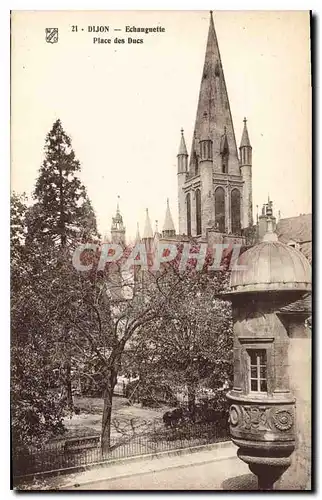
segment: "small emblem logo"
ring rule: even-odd
[[[58,28],[46,28],[46,42],[49,43],[57,43],[58,41]]]

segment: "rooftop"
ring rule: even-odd
[[[240,257],[238,261],[239,266],[244,266],[245,270],[233,270],[231,274],[230,286],[232,292],[246,292],[267,291],[271,290],[278,291],[288,290],[311,291],[311,267],[305,256],[299,251],[277,240],[276,233],[268,233],[270,237],[246,251]]]

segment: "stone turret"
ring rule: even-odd
[[[182,234],[187,233],[186,216],[186,211],[185,194],[183,188],[186,180],[188,168],[188,155],[185,141],[184,136],[184,131],[185,130],[181,129],[181,136],[178,154],[177,157],[177,171],[178,193],[178,202],[179,224],[179,233]]]
[[[167,204],[165,218],[162,233],[162,237],[165,238],[169,237],[173,237],[177,234],[176,233],[170,209],[169,203],[169,199],[167,199]]]
[[[260,490],[281,489],[309,489],[310,473],[309,469],[311,444],[310,409],[310,379],[311,335],[305,321],[310,315],[311,267],[304,255],[295,249],[278,241],[277,236],[273,231],[274,223],[271,206],[266,213],[268,231],[261,242],[245,252],[239,257],[238,266],[244,266],[244,270],[232,270],[229,293],[224,295],[232,301],[234,328],[234,379],[233,388],[227,395],[230,405],[230,429],[232,441],[238,446],[237,456],[249,465],[250,470],[258,477],[258,486]]]
[[[125,235],[126,229],[123,222],[123,218],[120,212],[119,205],[119,201],[117,204],[116,215],[112,218],[111,233],[111,239],[112,243],[118,244],[124,246],[125,246],[126,242],[125,239]]]
[[[244,127],[240,147],[240,168],[244,183],[243,188],[243,211],[242,209],[243,228],[249,227],[253,225],[253,220],[252,193],[252,149],[249,138],[247,127],[247,121],[244,117]]]

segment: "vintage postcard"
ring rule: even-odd
[[[311,268],[312,264],[311,151],[311,56],[310,11],[110,11],[12,11],[11,16],[11,378],[12,488],[22,490],[263,490],[311,490]]]

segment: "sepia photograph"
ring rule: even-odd
[[[11,15],[11,65],[10,294],[10,363],[11,489],[22,491],[312,491],[312,484],[312,154],[312,15],[310,11],[138,10],[12,10]]]

